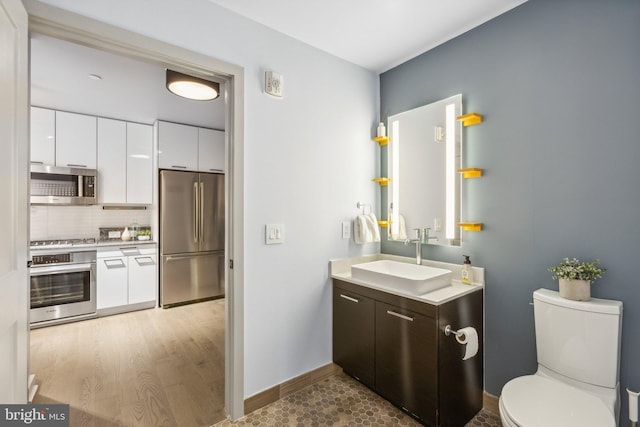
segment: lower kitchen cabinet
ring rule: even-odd
[[[433,427],[463,427],[482,408],[483,376],[483,329],[482,312],[483,291],[479,289],[441,304],[432,304],[404,297],[340,280],[333,279],[333,360],[347,373],[426,425]],[[475,357],[463,361],[464,347],[458,343],[453,335],[445,336],[444,329],[447,324],[455,329],[470,326],[477,330],[479,337],[479,350]]]
[[[102,248],[98,250],[97,261],[97,309],[105,314],[112,314],[116,312],[155,306],[157,297],[157,249],[154,243],[150,245],[129,246],[118,248]]]

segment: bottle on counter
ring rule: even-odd
[[[464,259],[464,261],[461,273],[461,279],[462,283],[467,284],[472,284],[473,282],[473,270],[472,272],[470,257],[467,255],[463,255]]]
[[[127,227],[126,226],[121,236],[121,240],[126,241],[132,240],[131,239],[131,235]]]

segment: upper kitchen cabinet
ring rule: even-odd
[[[198,163],[198,170],[202,172],[224,172],[225,156],[224,131],[210,129],[200,128],[198,130],[198,144],[199,148]]]
[[[180,124],[158,121],[158,160],[160,169],[168,169],[210,172],[224,172],[225,155],[224,140],[224,131],[215,130]]]
[[[97,139],[97,121],[96,117],[73,113],[56,111],[55,153],[56,165],[64,167],[74,167],[96,169]]]
[[[98,118],[98,169],[99,173],[98,186],[99,204],[152,204],[153,180],[152,157],[153,135],[152,126],[103,118]]]
[[[152,204],[153,198],[153,164],[152,160],[153,150],[153,126],[136,123],[127,123],[126,131],[127,139],[127,146],[126,150],[127,156],[127,176],[126,197],[127,203],[144,204]]]
[[[30,131],[31,159],[31,164],[55,165],[55,111],[48,109],[36,107],[31,107]]]
[[[161,121],[158,121],[158,160],[159,168],[165,169],[189,170],[194,171],[198,170],[198,128],[191,126]]]

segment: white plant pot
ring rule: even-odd
[[[572,300],[581,301],[586,301],[590,300],[590,281],[586,280],[582,280],[564,279],[560,278],[559,281],[559,293],[561,297]]]

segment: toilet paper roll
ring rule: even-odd
[[[472,358],[477,354],[478,350],[478,335],[476,329],[472,327],[464,327],[466,328],[459,329],[458,332],[463,334],[462,336],[456,335],[456,339],[460,344],[465,345],[465,352],[464,356],[462,360],[466,360]]]

